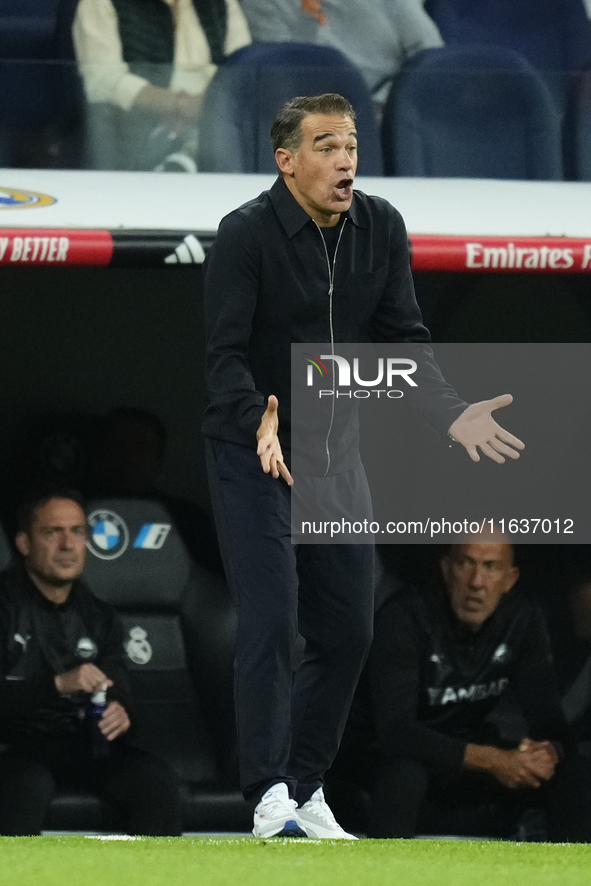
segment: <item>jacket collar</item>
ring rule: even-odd
[[[273,207],[289,238],[291,238],[303,228],[311,219],[307,212],[302,208],[292,194],[280,175],[268,193]],[[344,214],[358,227],[367,227],[365,223],[360,216],[358,201],[355,193],[350,209]]]
[[[19,559],[19,560],[12,570],[13,577],[20,586],[34,603],[52,612],[57,610],[64,611],[71,606],[73,598],[77,595],[79,583],[78,579],[74,580],[70,593],[67,598],[63,603],[59,604],[54,603],[42,594]]]

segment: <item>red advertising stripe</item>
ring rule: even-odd
[[[487,237],[469,236],[455,237],[411,235],[412,255],[412,268],[416,271],[426,271],[524,273],[591,273],[591,239],[522,237]]]
[[[113,239],[111,233],[104,230],[18,229],[0,228],[0,265],[7,265],[15,267],[28,266],[51,266],[86,265],[100,266],[110,264],[113,253]]]

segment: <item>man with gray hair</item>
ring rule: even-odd
[[[394,595],[377,613],[371,654],[359,688],[341,752],[333,770],[335,788],[355,781],[373,794],[367,835],[374,838],[413,837],[419,832],[479,834],[508,837],[515,831],[516,815],[531,806],[543,810],[549,841],[586,841],[580,762],[575,742],[561,709],[546,626],[539,605],[515,588],[519,575],[511,543],[498,530],[471,535],[451,546],[440,562],[444,587],[407,588]],[[515,735],[505,734],[493,715],[511,692],[524,722],[514,727]]]
[[[280,835],[350,838],[337,824],[323,797],[324,774],[336,754],[352,696],[371,641],[373,610],[373,550],[371,544],[292,544],[290,513],[290,402],[292,342],[429,342],[416,300],[409,265],[408,240],[402,216],[387,201],[352,190],[358,160],[354,109],[340,94],[293,98],[277,115],[270,134],[280,176],[271,189],[223,218],[204,267],[208,404],[204,419],[210,484],[226,576],[238,602],[239,618],[236,658],[236,695],[241,783],[245,798],[257,800],[254,833],[262,837]],[[430,421],[444,434],[448,432],[478,461],[477,448],[498,462],[517,457],[523,444],[494,423],[490,411],[512,402],[510,395],[467,406],[433,367],[438,395],[430,401]],[[322,445],[322,465],[311,478],[296,476],[298,486],[310,481],[318,496],[340,501],[352,496],[363,517],[371,513],[369,490],[350,426],[341,437],[331,423]],[[307,643],[303,661],[292,680],[292,652],[298,629]]]

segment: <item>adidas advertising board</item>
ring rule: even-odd
[[[81,265],[132,267],[184,266],[202,262],[216,234],[220,220],[240,203],[245,203],[273,184],[274,175],[113,173],[103,171],[25,170],[3,169],[0,181],[0,263],[15,267]],[[458,180],[384,177],[357,181],[358,188],[391,201],[408,221],[413,270],[479,273],[591,273],[591,224],[588,208],[591,197],[591,183],[477,180],[457,184]],[[434,207],[444,207],[444,213],[434,212]],[[158,227],[148,227],[155,218]]]
[[[56,229],[46,228],[32,229],[0,228],[0,265],[23,266],[101,266],[124,267],[158,267],[164,264],[201,264],[205,258],[204,243],[208,248],[213,240],[213,235],[168,231],[123,231]]]
[[[118,231],[39,228],[35,229],[0,228],[0,265],[25,266],[78,266],[157,267],[164,265],[202,264],[215,236],[212,232],[152,231]],[[591,273],[591,239],[575,238],[432,236],[410,234],[409,238],[412,270],[419,271],[526,273]]]

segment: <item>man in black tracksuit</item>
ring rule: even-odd
[[[272,808],[255,815],[255,833],[261,836],[296,832],[331,838],[347,836],[334,822],[321,797],[324,773],[335,757],[355,686],[371,640],[373,609],[373,551],[370,545],[293,545],[290,534],[290,395],[292,342],[429,342],[413,290],[406,231],[401,216],[387,201],[352,190],[357,161],[353,108],[341,96],[330,95],[293,100],[278,114],[271,134],[281,176],[271,189],[223,218],[205,265],[206,374],[210,402],[202,425],[207,441],[208,472],[225,570],[239,605],[236,693],[241,781],[245,797],[259,799],[273,786],[282,784],[280,801],[271,796]],[[467,406],[444,381],[434,361],[426,360],[430,386],[429,421],[444,433],[449,431],[477,461],[476,445],[499,462],[523,445],[491,420],[491,410],[508,403],[510,397]],[[371,513],[369,495],[354,432],[331,423],[311,461],[316,463],[313,480],[320,499],[354,489],[361,518]],[[306,641],[306,655],[292,685],[291,651],[299,628]]]
[[[368,835],[375,837],[411,837],[423,828],[440,833],[456,821],[473,835],[479,826],[470,815],[486,806],[498,810],[496,825],[506,837],[516,816],[505,813],[532,806],[544,808],[548,837],[552,841],[584,840],[583,802],[577,749],[561,708],[546,628],[540,608],[513,588],[518,576],[511,546],[473,537],[475,543],[453,546],[442,562],[445,589],[406,590],[392,597],[377,614],[372,651],[356,697],[343,746],[333,773],[336,777],[356,780],[372,790],[372,805]],[[490,717],[510,689],[524,717],[527,731],[518,742],[504,741]]]
[[[129,834],[176,835],[181,833],[180,801],[175,773],[165,762],[127,743],[133,717],[129,683],[124,662],[122,629],[113,609],[95,598],[79,578],[84,565],[87,523],[77,492],[61,491],[35,495],[21,507],[16,544],[23,561],[0,577],[0,835],[32,835],[41,832],[49,803],[57,786],[91,790],[116,807]],[[106,709],[95,726],[85,715],[91,696],[106,687]]]

